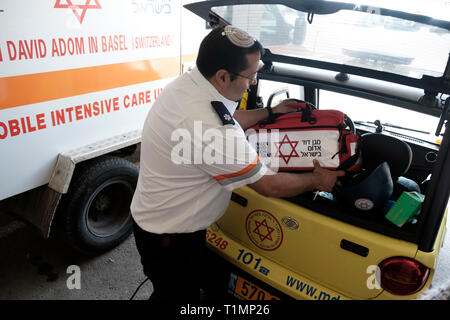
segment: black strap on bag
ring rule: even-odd
[[[273,110],[271,106],[267,106],[266,108],[268,112],[268,117],[264,123],[265,124],[271,124],[275,123],[276,119],[280,116],[284,114],[280,113],[273,113]]]
[[[355,154],[351,156],[337,167],[336,170],[341,170],[346,171],[354,165],[356,164],[361,154],[361,142],[360,138],[359,141],[356,146],[355,153]],[[342,150],[339,151],[335,156],[341,152],[345,153],[347,152],[346,141],[346,137],[350,134],[347,134],[342,136]]]
[[[301,122],[307,122],[310,124],[315,124],[317,121],[317,119],[311,115],[314,109],[311,104],[306,104],[306,106],[303,110],[302,108],[302,113]]]
[[[312,111],[316,108],[302,100],[296,99],[291,98],[286,100],[291,100],[295,102],[301,103],[305,103],[305,108],[301,109],[302,115],[301,122],[307,122],[311,124],[312,124],[316,123],[317,119],[312,116]],[[272,124],[275,123],[276,119],[284,114],[280,113],[273,113],[273,110],[269,103],[266,108],[269,114],[267,119],[262,121],[260,124],[261,128],[262,127],[268,124]]]

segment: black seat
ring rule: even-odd
[[[418,183],[401,176],[407,173],[412,161],[412,150],[408,144],[394,137],[376,133],[368,133],[361,136],[361,149],[362,167],[360,171],[340,178],[333,191],[337,199],[344,202],[351,208],[356,209],[360,212],[380,212],[384,214],[384,208],[388,200],[392,200],[396,201],[403,191],[421,191],[417,184]]]
[[[399,198],[403,191],[414,191],[421,192],[418,184],[413,180],[403,177],[407,172],[411,164],[412,158],[412,151],[410,146],[405,142],[393,137],[377,133],[368,133],[361,136],[362,144],[361,150],[362,158],[362,167],[369,172],[373,170],[379,165],[385,161],[387,162],[390,168],[394,189],[391,199],[396,200]]]
[[[382,163],[386,161],[389,165],[393,181],[397,181],[398,177],[405,175],[411,165],[412,157],[412,151],[410,146],[405,142],[393,137],[377,133],[366,133],[361,136],[362,145],[361,149],[362,161],[362,167],[367,170],[371,171],[378,167]]]

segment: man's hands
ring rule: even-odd
[[[240,125],[244,131],[246,130],[260,121],[267,119],[268,115],[268,111],[264,107],[259,109],[249,110],[236,110],[233,115],[233,117]],[[298,102],[291,99],[284,100],[276,106],[272,108],[274,113],[283,113],[281,114],[287,113],[294,112],[298,111],[300,107]]]
[[[338,177],[346,175],[344,171],[334,171],[321,168],[317,160],[313,160],[315,170],[312,172],[298,174],[296,173],[291,173],[279,172],[275,174],[267,174],[257,181],[248,185],[253,189],[259,193],[267,197],[292,197],[305,192],[310,191],[319,190],[327,192],[331,192],[336,182]]]
[[[274,107],[272,108],[274,113],[283,113],[281,114],[295,112],[299,111],[300,107],[300,103],[290,99],[285,99],[287,100],[284,100]]]
[[[313,162],[314,165],[313,178],[316,185],[316,189],[327,192],[331,192],[336,182],[338,177],[341,177],[345,175],[345,171],[335,171],[324,169],[321,167],[318,160],[314,159]]]

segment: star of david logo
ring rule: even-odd
[[[282,157],[286,164],[287,165],[291,158],[299,157],[299,155],[295,149],[299,141],[291,141],[287,135],[287,133],[280,142],[273,142],[276,144],[277,148],[277,152],[275,156],[276,157]],[[292,148],[290,153],[288,154],[283,154],[281,150],[281,148],[283,144],[289,144]]]
[[[74,4],[73,5],[72,0],[57,0],[55,4],[54,8],[62,8],[60,9],[70,8],[73,12],[78,21],[79,21],[81,25],[83,21],[87,10],[90,9],[101,9],[101,7],[98,1],[99,0],[94,0],[92,1],[96,3],[95,4],[91,4],[91,0],[85,0],[85,4]],[[81,9],[81,15],[79,12]]]
[[[273,240],[271,235],[274,230],[274,228],[268,226],[266,219],[262,220],[264,221],[259,221],[255,220],[256,227],[253,231],[254,233],[258,235],[262,243],[266,238],[267,239],[271,241],[273,241]],[[264,231],[260,230],[261,226],[265,228],[267,232],[264,234],[260,233]]]

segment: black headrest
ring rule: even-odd
[[[362,144],[361,142],[362,168],[372,171],[382,163],[386,161],[389,165],[391,172],[391,174],[394,180],[400,176],[404,175],[409,169],[412,159],[412,150],[408,144],[398,139],[387,135],[376,133],[367,133],[361,136]]]

